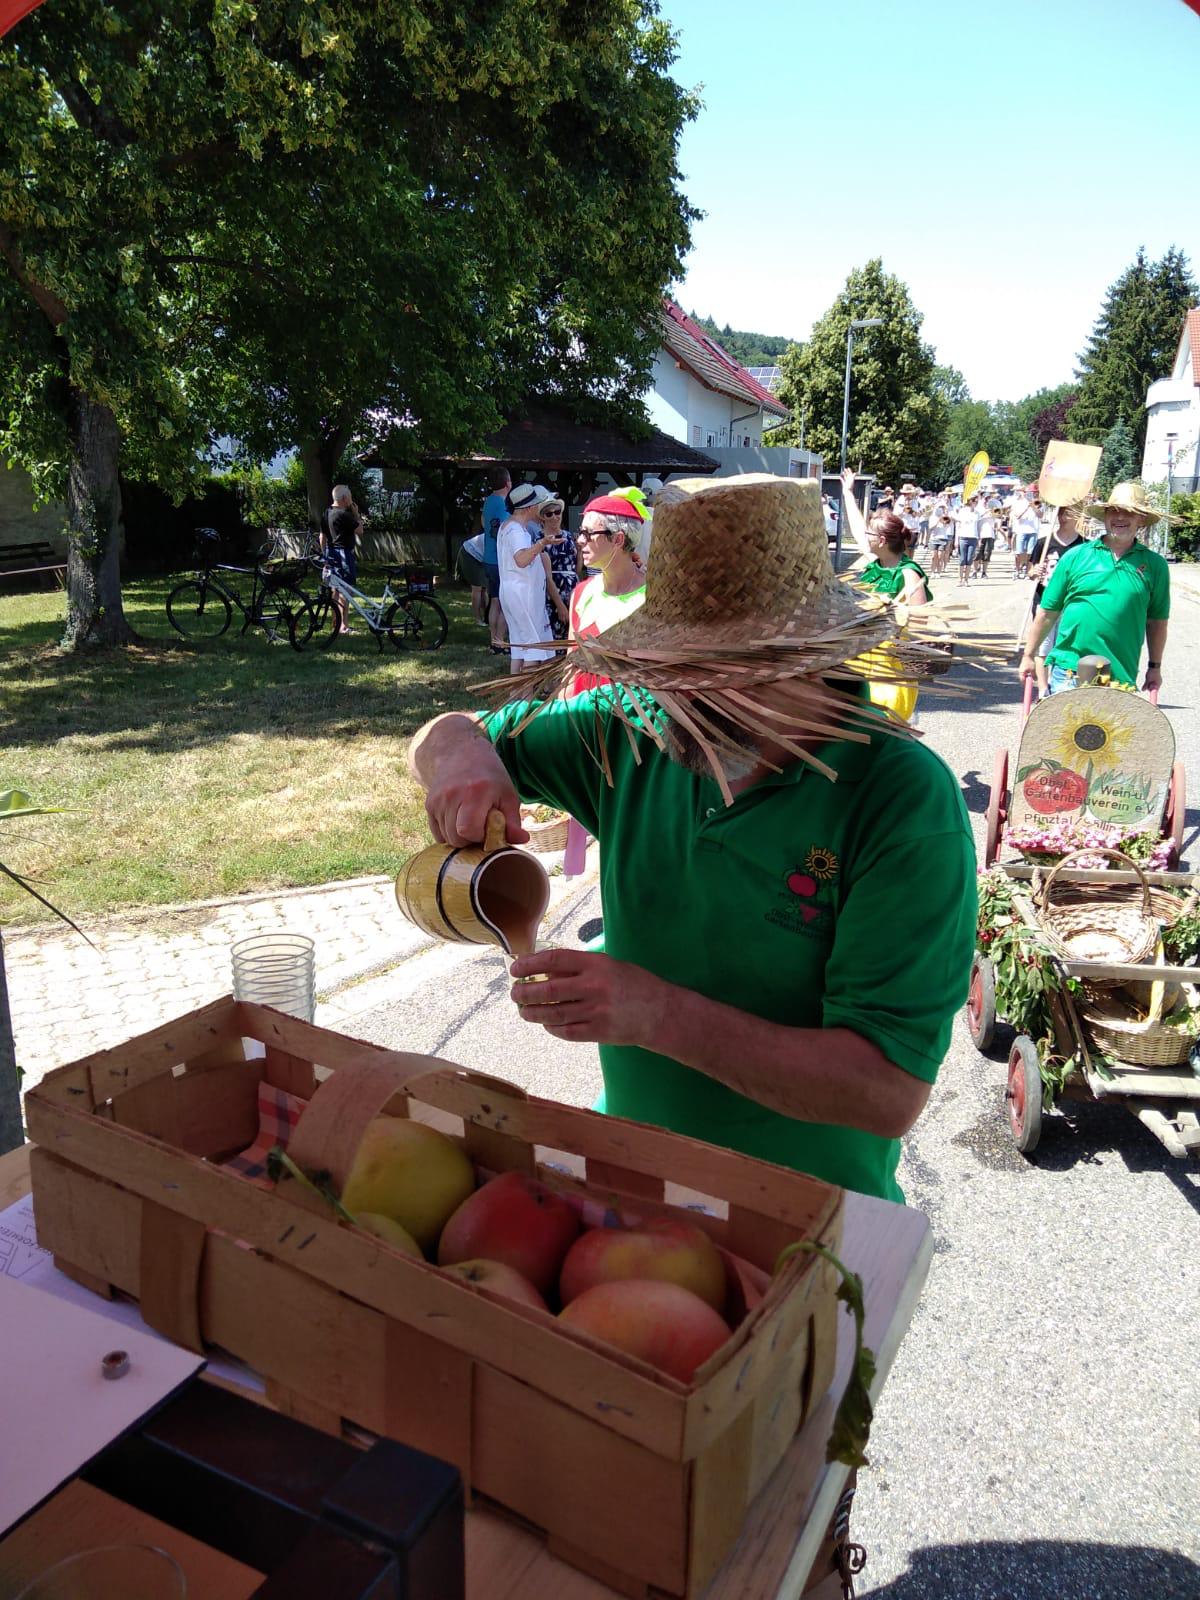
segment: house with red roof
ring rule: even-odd
[[[691,447],[705,451],[760,447],[764,430],[788,419],[789,410],[670,299],[664,299],[661,312],[662,342],[654,368],[652,389],[645,399],[653,426]]]
[[[1145,482],[1162,483],[1170,475],[1173,491],[1190,493],[1200,489],[1200,306],[1187,311],[1171,375],[1150,385],[1146,401],[1148,420],[1141,475]]]

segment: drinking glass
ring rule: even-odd
[[[267,1005],[309,1022],[313,1022],[315,1011],[315,948],[313,939],[303,935],[286,933],[267,933],[247,937],[235,943],[231,949],[234,999]]]
[[[83,1551],[63,1559],[37,1577],[16,1596],[16,1600],[187,1600],[188,1589],[185,1575],[173,1557],[157,1547],[135,1544],[116,1544]]]

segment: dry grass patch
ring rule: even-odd
[[[163,608],[169,580],[155,578],[127,585],[126,606],[146,645],[129,651],[65,657],[55,650],[64,608],[60,592],[0,598],[0,787],[26,788],[43,803],[71,808],[69,814],[11,827],[4,843],[14,867],[37,874],[40,887],[74,916],[390,872],[427,838],[422,799],[403,766],[409,740],[420,723],[440,711],[471,708],[480,700],[472,686],[493,675],[494,663],[459,591],[438,592],[452,620],[446,645],[433,655],[402,655],[362,634],[335,651],[297,653],[254,634],[197,647],[171,642]],[[0,888],[0,920],[9,925],[45,916],[31,900]]]

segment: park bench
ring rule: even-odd
[[[66,570],[66,563],[55,560],[55,553],[51,545],[45,540],[7,545],[0,548],[0,578],[37,574],[53,574],[62,585],[62,575]]]

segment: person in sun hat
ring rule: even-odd
[[[583,562],[593,574],[578,585],[571,600],[570,639],[594,639],[642,605],[646,592],[646,573],[639,560],[646,520],[636,502],[615,494],[595,497],[585,506],[580,526],[579,543]],[[571,693],[582,693],[609,680],[586,672],[578,672],[571,682]]]
[[[512,487],[507,497],[508,515],[497,531],[500,603],[508,629],[511,673],[517,673],[553,658],[553,652],[542,647],[553,639],[547,613],[548,564],[544,558],[546,550],[559,535],[553,528],[542,531],[538,523],[539,507],[551,498],[547,489],[524,481]]]
[[[509,842],[521,844],[520,798],[569,811],[599,837],[606,953],[553,949],[513,963],[514,979],[544,974],[545,982],[513,986],[522,1018],[562,1040],[599,1042],[605,1109],[895,1200],[899,1141],[923,1108],[966,995],[976,922],[975,847],[958,783],[941,760],[867,700],[863,656],[887,643],[900,673],[923,678],[937,650],[900,633],[890,604],[834,577],[815,481],[759,475],[671,482],[658,497],[656,549],[641,608],[530,679],[531,696],[491,714],[440,716],[417,734],[410,757],[435,837],[454,845],[480,840],[491,808],[504,812]],[[560,693],[577,665],[614,682],[570,699]]]
[[[1143,688],[1148,691],[1161,687],[1170,608],[1169,568],[1164,558],[1141,542],[1139,535],[1162,518],[1139,482],[1117,483],[1105,500],[1085,505],[1085,514],[1103,522],[1105,533],[1095,540],[1081,541],[1062,555],[1050,577],[1026,634],[1019,672],[1022,678],[1036,674],[1038,647],[1057,619],[1057,637],[1046,656],[1051,694],[1076,687],[1080,656],[1101,656],[1108,660],[1113,682],[1136,685],[1143,642],[1148,650]]]

